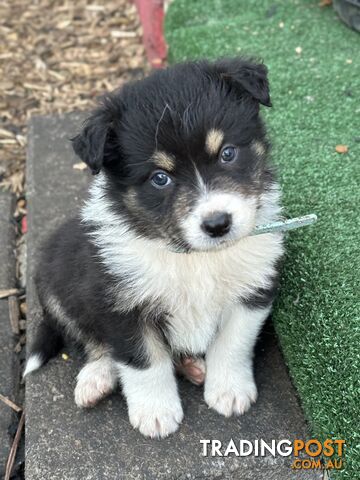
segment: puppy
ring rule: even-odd
[[[271,106],[266,66],[239,57],[212,62],[204,61],[184,63],[153,73],[147,78],[106,96],[73,141],[74,150],[96,176],[90,188],[89,197],[77,218],[68,221],[50,239],[44,249],[36,280],[44,316],[32,346],[24,375],[37,369],[60,350],[64,334],[82,344],[88,359],[77,378],[75,401],[78,406],[89,407],[111,392],[119,381],[126,399],[131,424],[147,437],[164,437],[176,431],[184,417],[174,372],[176,363],[198,384],[205,378],[204,399],[208,406],[225,416],[243,414],[257,398],[252,365],[253,347],[262,325],[269,314],[277,285],[277,264],[283,252],[282,235],[275,233],[250,236],[255,226],[277,220],[280,214],[279,188],[268,160],[269,145],[258,105]]]

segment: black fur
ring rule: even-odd
[[[40,356],[42,364],[44,364],[60,351],[64,344],[65,335],[58,323],[49,313],[44,310],[44,316],[38,328],[34,342],[31,349],[33,353],[41,355]]]
[[[81,224],[80,219],[76,218],[63,224],[50,239],[44,249],[36,278],[36,283],[40,300],[46,312],[49,296],[54,295],[60,302],[67,319],[76,319],[76,327],[79,331],[79,335],[85,342],[94,341],[100,345],[110,346],[113,357],[126,363],[131,363],[136,366],[145,366],[146,362],[141,346],[143,323],[142,309],[139,307],[127,313],[120,314],[113,311],[113,298],[108,291],[114,283],[114,279],[105,269],[98,256],[96,247],[89,241],[87,227]],[[166,322],[161,320],[161,314],[157,310],[151,323],[163,334]],[[49,338],[47,323],[45,328],[40,329],[38,338]],[[32,349],[34,353],[42,350],[38,348],[37,339]],[[60,347],[53,350],[55,355]],[[66,328],[67,320],[62,323]]]
[[[249,297],[241,300],[242,304],[251,309],[261,308],[265,308],[270,306],[273,302],[277,295],[279,288],[279,281],[278,276],[273,278],[272,283],[269,287],[265,288],[259,288]]]

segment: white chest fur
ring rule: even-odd
[[[181,254],[173,253],[159,248],[151,249],[149,245],[144,245],[137,253],[131,252],[134,244],[130,244],[129,251],[120,257],[118,268],[129,280],[127,288],[121,292],[121,305],[125,300],[129,307],[148,302],[161,304],[169,313],[168,327],[172,345],[175,350],[186,350],[196,353],[205,351],[221,320],[223,314],[234,303],[250,295],[259,287],[266,287],[274,273],[274,265],[282,252],[282,236],[271,234],[245,238],[232,247],[216,252]],[[116,268],[116,261],[112,268]]]

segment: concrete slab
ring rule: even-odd
[[[184,421],[179,431],[169,438],[159,441],[146,439],[131,427],[128,421],[125,402],[120,393],[114,394],[92,410],[85,411],[77,408],[72,400],[79,360],[75,357],[65,362],[60,356],[27,380],[26,391],[27,422],[26,429],[26,480],[35,480],[120,479],[237,479],[241,480],[280,479],[285,480],[294,478],[295,472],[290,467],[292,459],[283,457],[203,457],[200,439],[219,439],[225,446],[232,438],[237,443],[240,439],[257,440],[307,438],[308,434],[305,422],[284,364],[271,325],[263,333],[257,350],[256,363],[256,375],[259,392],[258,402],[247,414],[239,418],[225,419],[207,408],[202,396],[202,389],[181,381],[180,388],[185,415]],[[33,281],[33,277],[41,242],[64,219],[78,209],[90,177],[87,172],[75,170],[72,165],[79,161],[73,154],[67,138],[75,133],[84,115],[71,114],[59,117],[37,117],[30,122],[27,180],[28,218],[29,225],[28,244],[28,335],[31,339],[35,326],[41,317]],[[303,470],[296,473],[297,478],[322,478],[319,472]]]
[[[2,192],[0,194],[0,289],[14,288],[16,286],[15,273],[15,227],[13,223],[14,199],[10,193]],[[15,391],[14,370],[15,366],[13,353],[14,341],[9,318],[8,298],[4,299],[0,299],[0,393],[14,401],[14,397]],[[0,402],[0,476],[2,479],[9,451],[11,439],[8,432],[14,414],[12,410],[6,405]]]

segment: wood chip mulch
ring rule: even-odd
[[[102,1],[80,0],[36,0],[32,2],[25,0],[2,0],[0,4],[0,186],[10,188],[19,195],[23,193],[26,143],[26,124],[31,115],[35,115],[89,109],[94,105],[94,99],[103,93],[118,87],[130,79],[141,77],[147,69],[144,50],[141,41],[141,31],[135,6],[130,0]]]

